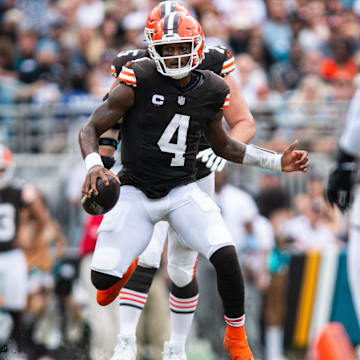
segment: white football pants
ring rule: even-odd
[[[132,186],[121,186],[121,194],[117,204],[110,212],[105,215],[98,231],[99,235],[92,261],[91,268],[96,271],[119,277],[123,275],[132,261],[142,253],[150,243],[155,224],[162,220],[167,220],[178,235],[180,239],[172,251],[178,253],[180,248],[184,248],[184,258],[189,252],[196,260],[196,254],[193,250],[201,253],[208,258],[217,250],[228,245],[234,245],[231,236],[225,225],[218,208],[209,195],[202,191],[196,183],[177,187],[171,190],[167,196],[155,200],[149,199],[138,189]],[[180,264],[185,259],[179,259]],[[161,256],[161,249],[157,255]],[[192,271],[194,264],[192,260]]]

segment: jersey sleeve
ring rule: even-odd
[[[221,73],[220,75],[224,77],[226,75],[234,71],[235,69],[235,60],[230,50],[225,48],[226,49],[225,54],[225,58],[222,65]]]
[[[228,93],[223,104],[221,108],[223,110],[228,108],[230,104],[230,93]]]
[[[235,60],[231,52],[228,48],[224,46],[216,45],[217,46],[212,46],[205,48],[204,52],[205,56],[203,61],[199,68],[203,70],[209,70],[223,77],[235,70]]]
[[[137,79],[134,71],[131,67],[131,63],[127,63],[127,66],[124,65],[118,77],[116,78],[121,82],[127,85],[133,86],[136,87],[137,85]]]
[[[156,67],[153,61],[146,57],[141,57],[143,58],[136,59],[132,61],[127,63],[123,66],[118,78],[121,83],[137,88],[141,87],[142,88],[152,87],[153,77],[154,72],[156,72]]]
[[[120,75],[123,66],[130,61],[132,61],[139,58],[148,56],[146,50],[138,49],[134,49],[136,50],[130,50],[119,52],[116,57],[115,57],[111,66],[111,68],[112,76],[116,78]]]

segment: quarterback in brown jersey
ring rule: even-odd
[[[155,225],[151,241],[144,252],[140,255],[138,265],[130,279],[120,292],[120,332],[118,338],[118,348],[113,360],[136,360],[136,329],[142,311],[147,301],[148,293],[154,277],[160,265],[161,256],[166,240],[168,241],[167,269],[171,283],[169,299],[170,309],[170,340],[164,344],[164,354],[163,359],[186,359],[185,346],[199,298],[199,292],[196,276],[196,268],[198,253],[194,250],[184,246],[175,231],[170,227],[168,221],[160,221]],[[224,116],[231,130],[231,136],[248,144],[255,134],[255,124],[250,112],[231,74],[235,69],[235,61],[229,49],[223,46],[212,46],[204,49],[202,61],[197,69],[210,70],[224,78],[230,90],[232,100],[229,106],[224,109]],[[226,160],[216,155],[210,147],[204,136],[202,136],[198,150],[196,165],[196,173],[197,185],[205,192],[212,197],[214,193],[214,171],[221,171],[225,164]],[[174,1],[163,1],[150,12],[144,30],[147,40],[151,42],[156,24],[164,17],[175,11],[189,14],[188,10],[179,3]],[[114,128],[101,135],[99,142],[99,152],[102,156],[105,167],[110,168],[115,161],[112,157],[116,149],[119,129],[119,124]],[[115,79],[114,87],[121,81],[120,76],[122,68],[127,62],[146,57],[150,57],[149,51],[142,49],[121,51],[113,61],[112,72]],[[115,295],[110,291],[98,291],[98,300],[100,304],[106,304],[118,295],[117,288],[113,288]]]
[[[295,150],[297,143],[291,144],[281,155],[236,141],[227,134],[222,125],[222,110],[229,105],[229,88],[221,78],[210,71],[196,70],[202,60],[203,38],[201,27],[193,17],[174,12],[162,19],[156,28],[149,48],[152,60],[141,58],[124,66],[119,76],[123,83],[114,88],[105,102],[95,110],[79,134],[80,145],[88,172],[83,187],[83,193],[89,197],[91,191],[97,194],[96,181],[100,176],[107,183],[106,174],[117,176],[104,168],[97,150],[99,136],[112,127],[122,118],[122,160],[123,166],[120,176],[122,184],[121,195],[115,208],[105,215],[99,230],[99,236],[92,262],[92,281],[96,288],[105,290],[123,281],[123,276],[131,263],[141,254],[150,241],[155,222],[166,219],[180,236],[186,246],[196,250],[208,258],[216,269],[219,293],[223,303],[227,327],[224,344],[232,359],[244,360],[254,359],[247,343],[244,327],[244,288],[240,269],[232,239],[223,222],[219,210],[209,196],[200,190],[196,183],[196,160],[201,134],[204,134],[217,155],[234,162],[257,166],[278,171],[306,171],[309,164],[306,152]]]

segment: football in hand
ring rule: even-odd
[[[102,215],[106,213],[112,209],[115,205],[119,197],[120,191],[120,184],[116,180],[116,179],[108,175],[106,175],[109,181],[109,185],[107,187],[103,182],[101,178],[98,178],[96,184],[98,192],[98,195],[91,194],[90,198],[84,195],[81,200],[82,205],[85,211],[91,215]]]

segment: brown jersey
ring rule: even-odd
[[[122,184],[128,184],[138,187],[150,198],[160,198],[166,195],[173,187],[191,182],[196,179],[196,158],[202,133],[208,122],[215,120],[216,114],[229,103],[229,88],[221,77],[210,71],[193,70],[192,75],[192,80],[189,86],[182,88],[177,87],[174,80],[159,73],[156,69],[155,63],[151,59],[142,58],[129,63],[123,67],[118,77],[123,83],[134,87],[135,96],[134,105],[124,116],[122,128],[122,161],[123,167],[120,174]]]
[[[203,60],[197,69],[200,70],[209,70],[220,76],[225,76],[235,70],[235,60],[230,50],[226,46],[214,45],[216,46],[205,47]],[[118,79],[123,66],[128,62],[145,57],[150,58],[149,51],[142,49],[136,49],[134,50],[128,50],[120,52],[113,60],[112,71],[113,76]],[[197,168],[196,179],[200,179],[206,176],[212,171],[199,159],[196,165]],[[210,146],[204,136],[202,136],[200,142],[199,151],[209,148]]]

